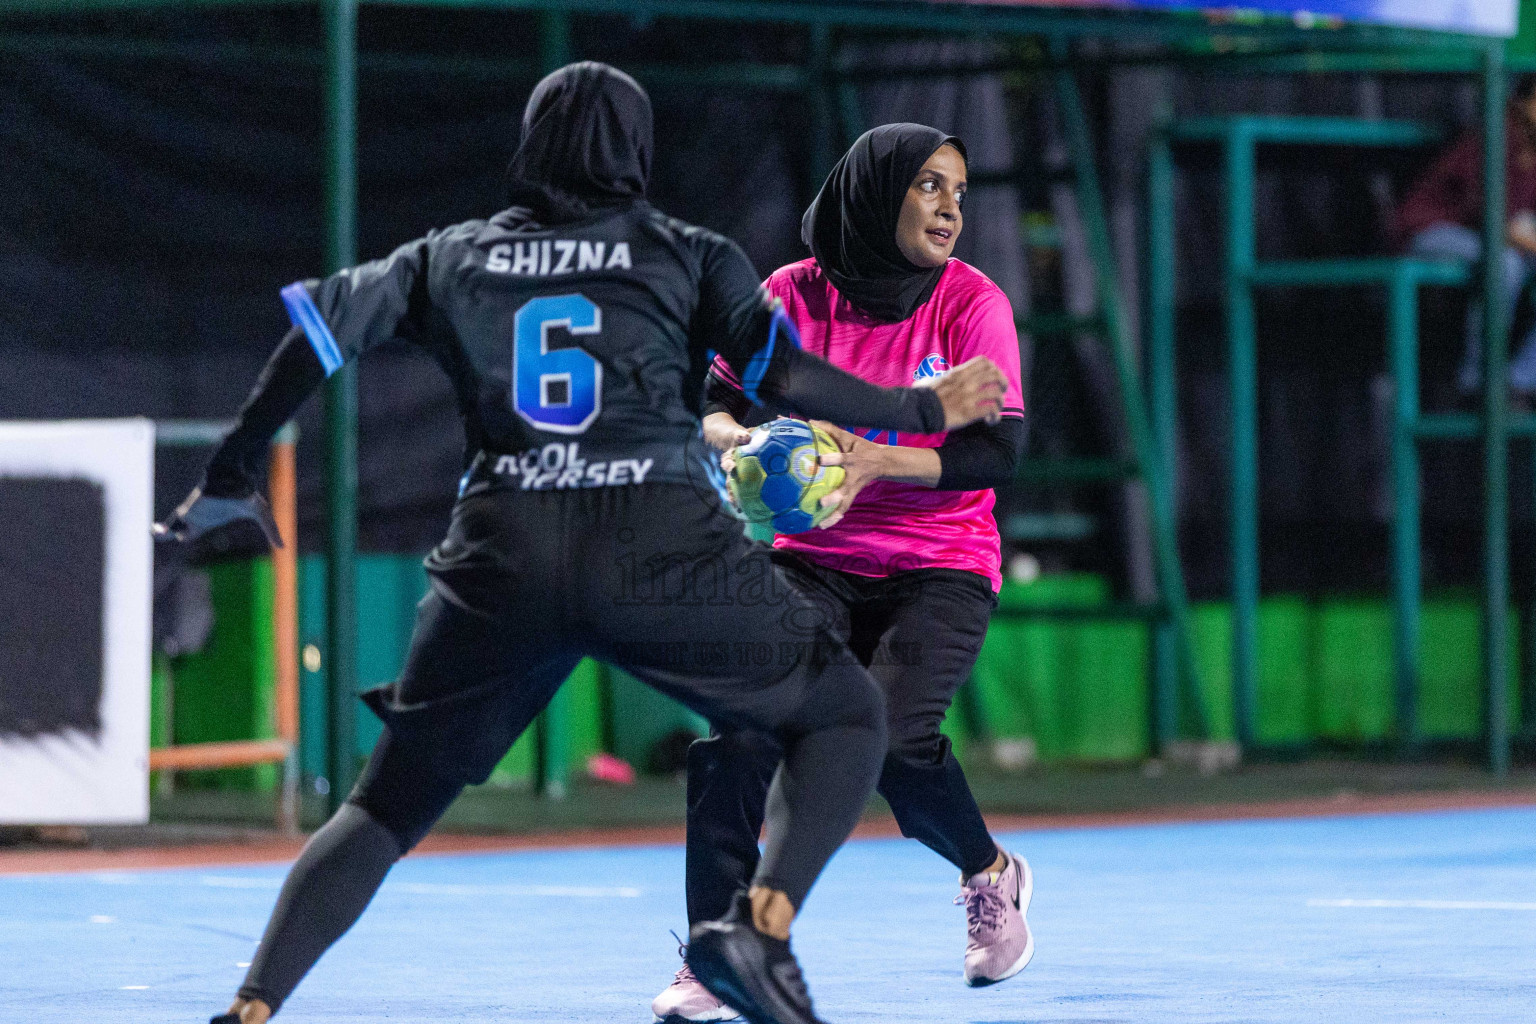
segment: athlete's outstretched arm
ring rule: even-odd
[[[272,438],[326,378],[325,371],[302,330],[296,326],[287,333],[271,356],[237,415],[235,427],[224,439],[206,467],[203,479],[203,493],[221,497],[242,497],[258,491],[267,449]]]
[[[997,422],[1007,381],[995,365],[983,356],[963,364],[928,387],[882,387],[863,380],[800,348],[798,332],[777,301],[763,292],[754,302],[760,308],[746,318],[746,329],[734,355],[722,349],[719,359],[736,374],[748,399],[771,410],[811,419],[825,419],[856,426],[912,433],[936,433],[959,428],[980,420]]]
[[[208,462],[202,481],[166,521],[155,526],[156,534],[190,542],[210,531],[240,520],[256,521],[273,546],[282,546],[270,509],[260,491],[261,474],[270,440],[329,375],[360,352],[398,335],[409,335],[425,306],[425,239],[401,247],[386,258],[341,272],[325,280],[294,283],[283,290],[282,297],[294,324],[269,360],[239,412],[235,426]]]
[[[295,327],[287,334],[269,360],[240,411],[234,428],[224,439],[205,469],[202,481],[164,523],[155,525],[155,534],[191,542],[207,532],[240,520],[256,521],[273,547],[283,546],[271,512],[258,487],[269,441],[325,379],[325,372],[301,329]]]

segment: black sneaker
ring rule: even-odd
[[[240,1024],[239,1015],[235,1013],[226,1013],[211,1018],[209,1024]]]
[[[745,893],[739,893],[730,911],[722,920],[701,922],[691,929],[686,959],[695,976],[712,994],[732,1006],[752,1024],[824,1024],[814,1013],[805,981],[788,943],[763,934],[752,925],[750,901]]]

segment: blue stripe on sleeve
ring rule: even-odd
[[[322,366],[327,377],[343,366],[344,358],[332,333],[303,283],[296,282],[282,289],[280,294],[293,325],[303,330]]]
[[[759,404],[758,390],[771,364],[779,332],[781,328],[791,344],[797,348],[801,347],[801,341],[795,326],[785,313],[781,301],[774,299],[773,304],[768,339],[764,347],[749,360],[742,377],[742,388],[747,398],[755,404]]]

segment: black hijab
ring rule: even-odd
[[[653,140],[652,108],[646,92],[631,77],[606,64],[591,61],[571,64],[548,75],[535,88],[524,111],[521,142],[507,169],[508,199],[514,205],[529,208],[540,222],[550,224],[582,219],[605,207],[622,206],[645,197],[650,169]]]
[[[909,261],[896,245],[895,233],[900,211],[910,185],[928,158],[944,144],[952,145],[965,157],[962,141],[928,126],[899,122],[874,128],[860,136],[835,166],[802,220],[802,238],[838,291],[862,311],[879,320],[896,323],[907,318],[930,297],[945,267],[920,268]]]

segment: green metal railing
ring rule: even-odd
[[[1158,594],[1157,614],[1146,616],[1154,623],[1150,680],[1153,749],[1163,751],[1178,738],[1179,683],[1195,719],[1196,735],[1209,735],[1209,723],[1192,647],[1185,585],[1177,543],[1177,528],[1162,459],[1158,459],[1137,357],[1127,328],[1090,131],[1073,72],[1064,68],[1054,74],[1055,93],[1072,161],[1074,191],[1095,272],[1097,315],[1115,370],[1135,467],[1147,487]]]
[[[535,722],[535,787],[539,793],[550,799],[561,799],[567,794],[571,770],[569,734],[572,717],[572,695],[568,687],[561,686],[552,696],[547,706]],[[571,62],[573,55],[570,19],[564,12],[550,11],[542,14],[540,20],[540,56],[543,73],[549,73]]]
[[[1405,749],[1415,743],[1420,591],[1418,441],[1431,437],[1481,435],[1485,456],[1483,646],[1488,764],[1497,775],[1508,768],[1507,678],[1508,526],[1507,444],[1511,434],[1505,388],[1488,387],[1482,416],[1420,416],[1417,395],[1417,294],[1420,286],[1474,284],[1471,267],[1425,260],[1381,258],[1259,262],[1255,234],[1255,192],[1258,149],[1261,145],[1384,147],[1422,146],[1438,140],[1437,132],[1406,122],[1240,115],[1169,122],[1154,136],[1148,158],[1149,354],[1154,428],[1165,468],[1171,465],[1175,438],[1175,260],[1173,208],[1174,146],[1181,144],[1214,144],[1220,149],[1224,210],[1223,302],[1227,329],[1232,426],[1230,520],[1233,619],[1232,678],[1235,727],[1241,746],[1255,748],[1258,659],[1259,548],[1257,378],[1254,288],[1385,286],[1388,292],[1389,361],[1395,380],[1393,467],[1395,510],[1393,533],[1397,737]],[[1482,242],[1486,253],[1503,251],[1505,69],[1502,42],[1488,42],[1482,51],[1485,204]],[[1484,306],[1484,380],[1499,381],[1506,377],[1502,285],[1497,260],[1484,260],[1475,281]]]
[[[358,486],[357,459],[358,396],[356,363],[347,363],[329,378],[324,395],[326,490],[327,616],[325,655],[331,689],[328,723],[328,805],[333,814],[345,802],[356,780],[355,731],[357,695],[357,639],[356,572]],[[329,274],[356,264],[357,170],[356,166],[357,52],[357,0],[322,0],[325,43],[324,86],[324,139],[325,269]]]
[[[1483,446],[1484,465],[1483,660],[1485,683],[1485,734],[1489,767],[1498,777],[1507,774],[1511,752],[1507,719],[1509,554],[1508,549],[1508,412],[1505,284],[1500,260],[1506,233],[1506,74],[1503,66],[1504,46],[1501,42],[1486,46],[1482,78],[1483,194],[1482,252],[1480,292],[1484,308],[1482,347],[1484,363]]]
[[[1423,286],[1463,287],[1473,282],[1472,268],[1466,264],[1411,258],[1382,258],[1351,260],[1312,260],[1258,264],[1249,278],[1253,286],[1333,288],[1380,286],[1387,291],[1387,351],[1394,387],[1391,471],[1394,500],[1391,549],[1394,598],[1394,672],[1395,738],[1400,751],[1410,750],[1418,743],[1418,673],[1422,579],[1420,548],[1420,465],[1417,447],[1423,439],[1457,436],[1443,431],[1446,419],[1465,420],[1465,437],[1476,437],[1481,429],[1476,416],[1420,415],[1418,397],[1418,293]]]

